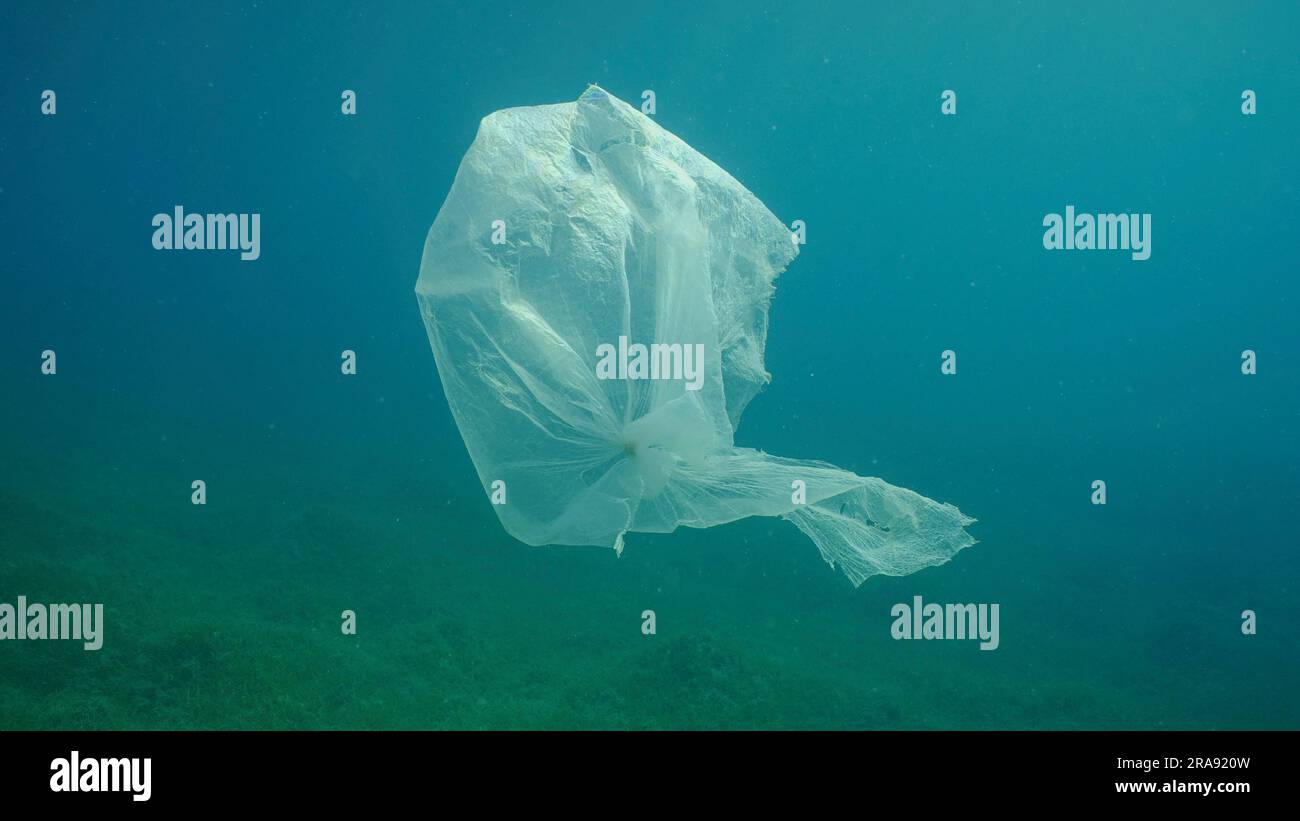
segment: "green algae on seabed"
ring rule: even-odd
[[[1219,699],[1212,681],[1230,693],[1231,671],[1201,668],[1197,691],[1188,694],[1178,667],[1155,666],[1104,679],[1078,661],[1113,652],[1100,640],[1077,634],[982,654],[956,642],[931,644],[937,652],[919,655],[888,639],[888,604],[905,586],[852,588],[821,570],[816,556],[789,551],[777,528],[745,522],[717,531],[763,561],[762,574],[741,564],[720,573],[710,555],[719,536],[696,531],[656,540],[634,558],[572,550],[529,551],[500,534],[487,511],[473,507],[435,552],[426,548],[430,510],[413,515],[401,499],[385,501],[385,488],[348,506],[332,503],[325,488],[316,488],[272,530],[254,502],[223,517],[219,526],[196,529],[186,512],[140,519],[75,509],[62,499],[0,493],[0,512],[12,526],[0,534],[3,575],[32,595],[72,601],[91,589],[106,603],[108,633],[104,649],[90,654],[61,643],[0,643],[0,729],[247,728],[1036,728],[1276,726],[1279,715],[1296,724],[1283,692],[1264,689],[1256,700]],[[18,544],[61,542],[59,534],[75,534],[79,550],[19,551]],[[659,613],[659,635],[642,636],[638,618],[643,602]],[[359,613],[359,634],[344,638],[336,625],[344,606]]]

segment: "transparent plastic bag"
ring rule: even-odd
[[[598,545],[622,550],[627,532],[669,532],[680,526],[709,527],[751,516],[782,516],[793,522],[855,585],[875,574],[901,575],[944,562],[974,541],[963,528],[973,521],[954,507],[823,463],[779,458],[734,444],[733,435],[747,404],[770,379],[763,362],[773,282],[798,253],[789,229],[733,177],[635,109],[593,85],[575,103],[507,109],[486,116],[427,237],[416,293],[448,402],[486,492],[503,481],[506,503],[493,505],[508,533],[528,544]],[[601,378],[597,369],[600,347],[640,343],[702,351],[702,378]]]

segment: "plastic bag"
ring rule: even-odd
[[[502,494],[494,508],[507,532],[527,544],[597,545],[622,550],[627,532],[669,532],[680,526],[709,527],[751,516],[782,516],[793,522],[855,585],[875,574],[901,575],[944,562],[974,541],[963,528],[973,521],[954,507],[820,462],[785,459],[733,445],[733,435],[747,404],[770,379],[762,363],[774,280],[798,253],[790,231],[757,198],[719,167],[630,106],[593,85],[574,103],[502,110],[485,117],[426,240],[416,293],[448,402],[486,492]]]

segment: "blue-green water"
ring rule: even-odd
[[[1297,728],[1300,652],[1294,512],[1300,493],[1300,255],[1296,243],[1300,86],[1299,15],[1292,4],[1021,4],[955,13],[948,4],[662,4],[630,10],[563,3],[276,5],[7,4],[0,14],[0,274],[0,601],[103,602],[104,648],[85,652],[77,642],[0,641],[0,728],[697,728]],[[733,174],[786,222],[805,220],[808,245],[778,282],[766,357],[774,381],[747,410],[737,443],[831,462],[960,506],[979,542],[946,565],[853,588],[791,524],[774,518],[628,539],[626,551],[520,545],[497,522],[450,416],[412,293],[425,235],[483,116],[502,107],[571,101],[591,82],[634,104],[653,89],[657,121]],[[151,218],[180,204],[191,210],[261,213],[261,257],[153,250]],[[894,641],[890,608],[919,594],[926,601],[999,603],[1001,647],[988,653],[969,641]],[[1043,250],[1042,218],[1065,209],[1153,214],[1150,260],[1119,252]],[[358,374],[340,374],[341,350],[357,351]],[[340,114],[342,90],[357,91],[357,115]],[[956,116],[939,113],[944,89],[958,93]],[[1242,115],[1242,90],[1257,92],[1258,114]],[[191,505],[193,480],[207,482],[207,505]],[[943,350],[957,351],[958,373],[940,373]],[[357,635],[339,630],[342,610],[356,611]],[[56,114],[41,115],[42,90],[57,92]],[[42,350],[57,352],[57,374],[42,375]],[[643,610],[656,611],[657,635],[642,635]],[[1097,479],[1107,482],[1107,504],[1090,503]],[[1258,373],[1241,372],[1245,349],[1257,353]],[[1243,634],[1242,611],[1256,612],[1257,633]]]

